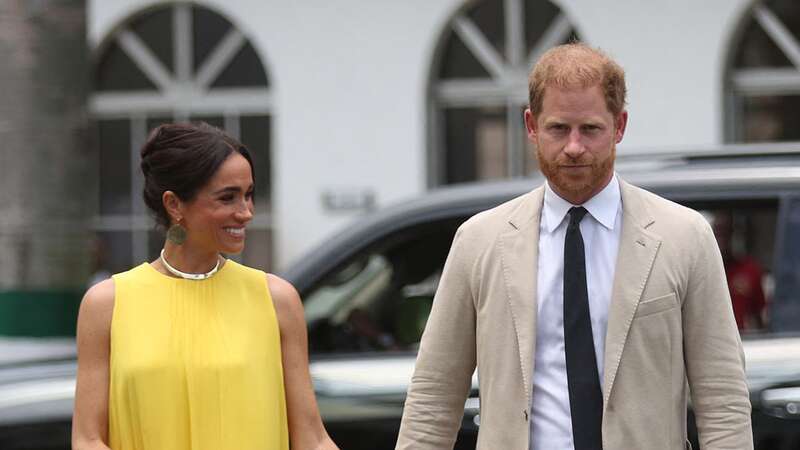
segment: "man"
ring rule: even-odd
[[[476,364],[480,386],[480,425],[478,450],[686,449],[686,406],[690,392],[702,449],[752,449],[750,410],[742,349],[732,312],[721,260],[710,226],[701,215],[623,182],[614,173],[615,146],[622,140],[626,124],[624,71],[604,54],[581,44],[569,44],[547,51],[529,77],[530,103],[524,119],[547,184],[469,220],[456,233],[422,341],[398,439],[397,449],[451,449],[462,418],[464,403]]]

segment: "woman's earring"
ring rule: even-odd
[[[182,245],[186,240],[187,236],[187,232],[186,228],[180,225],[180,220],[170,226],[167,232],[166,236],[169,241],[177,245]]]

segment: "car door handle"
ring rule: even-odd
[[[465,411],[465,415],[470,414],[474,414],[473,418],[473,422],[476,426],[480,426],[480,401],[479,397],[470,397],[466,400],[464,409]]]
[[[787,418],[800,419],[800,387],[787,387],[783,388],[775,388],[766,390],[762,392],[761,397],[762,406],[765,412],[770,415],[781,418]]]

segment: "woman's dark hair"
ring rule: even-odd
[[[201,188],[206,185],[228,157],[235,152],[239,153],[248,161],[254,180],[253,165],[250,153],[243,145],[220,129],[203,122],[197,123],[173,123],[160,125],[151,132],[141,151],[141,167],[144,177],[143,199],[145,203],[155,216],[157,225],[167,229],[170,225],[170,218],[162,202],[162,196],[165,191],[173,191],[180,200],[187,202],[193,200]]]

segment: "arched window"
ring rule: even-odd
[[[129,19],[106,38],[95,54],[95,90],[91,98],[91,110],[97,126],[100,153],[99,176],[100,189],[99,210],[94,226],[105,248],[105,268],[113,272],[156,257],[163,243],[163,236],[156,231],[141,197],[143,181],[139,168],[139,151],[150,130],[161,123],[173,121],[204,121],[224,129],[242,141],[253,154],[255,165],[256,193],[256,215],[249,229],[246,249],[241,258],[249,265],[266,269],[270,263],[271,234],[270,117],[272,101],[267,74],[258,55],[243,33],[222,16],[208,9],[189,3],[177,3],[147,10]]]
[[[728,87],[726,136],[727,140],[737,142],[755,142],[800,140],[800,60],[800,3],[795,0],[773,0],[755,3],[731,51],[729,76],[727,82]]]
[[[439,43],[431,76],[429,116],[430,137],[429,148],[429,184],[434,185],[519,176],[535,171],[538,166],[525,137],[525,128],[522,114],[528,103],[527,79],[529,71],[537,59],[549,48],[578,38],[566,15],[547,0],[484,0],[470,3],[453,17]]]

